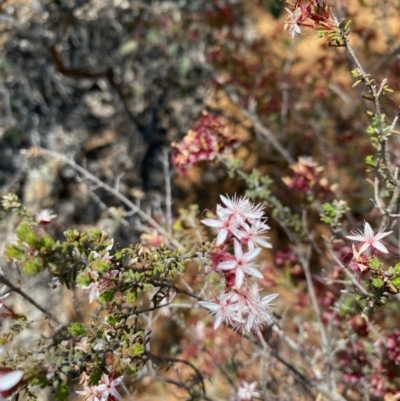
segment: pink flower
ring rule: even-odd
[[[257,286],[253,286],[249,291],[237,292],[236,296],[237,302],[236,306],[238,315],[241,318],[235,322],[235,329],[236,329],[242,332],[247,331],[249,332],[260,328],[266,324],[272,323],[272,318],[270,314],[271,305],[270,304],[279,294],[271,294],[261,299],[259,289]]]
[[[263,218],[263,211],[264,207],[260,205],[256,205],[252,203],[248,198],[242,197],[237,198],[235,194],[232,198],[231,198],[220,195],[221,200],[225,204],[226,208],[225,207],[224,212],[234,217],[236,221],[241,222],[239,221],[248,220],[251,222],[255,220]]]
[[[260,220],[255,220],[251,225],[244,223],[238,228],[233,229],[234,234],[239,240],[242,244],[247,244],[250,251],[252,250],[257,246],[268,248],[272,248],[272,245],[265,239],[269,238],[264,235],[264,233],[271,228]]]
[[[374,248],[383,253],[388,253],[387,249],[382,243],[381,239],[392,233],[392,231],[388,232],[384,232],[381,230],[375,235],[369,223],[365,222],[364,225],[364,234],[360,231],[354,235],[350,235],[345,237],[354,241],[358,241],[362,243],[361,247],[359,250],[359,254],[361,254],[365,251],[370,248]]]
[[[113,380],[110,379],[109,375],[107,375],[103,373],[100,383],[97,387],[97,390],[101,395],[100,401],[106,401],[110,398],[108,397],[113,397],[118,400],[122,400],[122,396],[118,393],[117,388],[121,383],[123,379],[123,375]]]
[[[97,300],[100,296],[100,283],[95,281],[86,286],[81,286],[80,288],[88,292],[89,294],[89,303],[91,303],[95,300]]]
[[[253,261],[258,256],[262,249],[258,248],[254,249],[246,253],[243,253],[242,246],[238,240],[234,239],[234,252],[235,256],[234,260],[226,261],[220,263],[217,267],[220,270],[234,270],[236,275],[235,282],[236,287],[239,288],[242,286],[244,280],[245,274],[259,278],[263,278],[261,272],[255,269]]]
[[[296,35],[296,34],[300,34],[301,32],[300,26],[298,25],[299,19],[301,15],[302,14],[300,9],[299,8],[295,8],[293,12],[289,9],[285,8],[288,14],[284,27],[285,31],[289,26],[289,33],[293,40]]]
[[[229,149],[235,146],[237,141],[230,131],[226,122],[216,115],[204,112],[196,124],[188,132],[181,141],[172,143],[172,154],[171,159],[172,165],[184,173],[191,167],[197,163],[204,160],[212,161],[220,154]]]
[[[352,248],[353,256],[349,264],[350,269],[358,273],[361,273],[366,270],[370,267],[369,264],[368,256],[360,254],[360,253],[357,249],[353,243]]]
[[[226,213],[225,209],[218,205],[217,206],[217,219],[211,219],[211,218],[200,220],[203,224],[216,229],[217,233],[217,238],[216,245],[219,246],[223,244],[227,239],[232,230],[237,226],[238,222],[228,213]]]
[[[240,319],[237,313],[237,303],[235,298],[234,293],[228,293],[226,294],[222,294],[217,301],[218,302],[199,301],[199,304],[210,311],[212,315],[216,317],[214,324],[214,329],[217,329],[223,321],[226,325],[233,325],[233,323],[239,321]]]
[[[36,214],[35,218],[38,224],[43,225],[48,225],[51,221],[57,217],[57,215],[53,213],[53,211],[49,209],[43,209]]]

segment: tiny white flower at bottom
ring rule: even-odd
[[[255,390],[257,386],[257,382],[254,382],[250,384],[246,382],[242,382],[242,383],[238,389],[237,393],[232,397],[231,401],[250,401],[255,397],[261,397],[260,393],[259,392]]]

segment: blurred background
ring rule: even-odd
[[[313,157],[324,169],[324,175],[330,184],[337,184],[336,193],[347,200],[356,219],[370,210],[371,187],[364,179],[365,157],[373,151],[367,135],[369,101],[362,98],[364,87],[352,88],[352,62],[341,48],[329,47],[326,39],[318,39],[315,32],[304,28],[301,36],[293,40],[284,29],[286,3],[278,0],[73,0],[0,0],[0,195],[16,192],[33,213],[48,207],[56,213],[59,236],[67,228],[87,229],[94,226],[105,230],[123,246],[137,243],[142,232],[136,215],[125,215],[121,203],[107,191],[94,185],[58,156],[67,157],[110,186],[114,187],[153,216],[163,215],[171,182],[171,197],[174,214],[182,207],[197,203],[201,210],[215,207],[220,193],[242,193],[245,184],[229,177],[226,168],[216,163],[206,163],[195,166],[183,175],[173,170],[170,161],[171,142],[179,142],[205,111],[223,119],[236,141],[235,156],[243,161],[245,172],[256,167],[273,179],[275,194],[294,212],[300,211],[301,198],[289,192],[282,178],[290,174],[289,166],[301,156]],[[398,0],[332,0],[332,7],[338,18],[352,20],[350,42],[366,71],[379,81],[386,77],[395,94],[383,96],[382,106],[390,122],[396,116],[400,99],[400,35],[399,22],[400,4]],[[14,225],[1,211],[1,245],[11,241]],[[394,165],[400,164],[398,139],[391,139]],[[270,142],[270,133],[290,155],[285,159]],[[33,147],[42,147],[57,153],[52,157],[33,151]],[[273,246],[284,249],[287,240],[278,234]]]

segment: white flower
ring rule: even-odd
[[[254,382],[250,384],[246,382],[242,382],[242,383],[238,390],[237,396],[238,400],[243,401],[250,401],[254,397],[261,397],[260,393],[256,391],[255,390],[257,386],[257,382]]]
[[[100,283],[99,283],[95,281],[86,286],[79,286],[78,284],[78,287],[88,292],[89,294],[89,303],[91,303],[95,300],[97,300],[100,296]]]
[[[392,233],[392,231],[388,232],[384,232],[381,230],[375,235],[369,223],[365,222],[364,225],[364,234],[360,231],[356,232],[356,235],[350,235],[345,237],[354,241],[358,241],[362,243],[361,247],[359,250],[359,255],[365,251],[370,248],[374,248],[383,253],[388,253],[388,249],[382,243],[381,239]]]
[[[77,394],[85,401],[100,401],[100,399],[97,390],[95,386],[84,386],[84,389],[80,391],[76,391]]]
[[[228,293],[226,294],[222,294],[217,301],[218,302],[199,301],[199,304],[210,311],[212,315],[215,315],[214,329],[217,329],[223,321],[226,325],[233,325],[234,322],[241,321],[237,313],[237,303],[234,297],[234,293]]]
[[[263,274],[255,268],[253,263],[254,259],[258,256],[262,249],[258,248],[254,249],[246,253],[243,253],[242,246],[238,240],[234,239],[234,247],[235,259],[222,262],[218,264],[217,269],[224,270],[234,270],[236,275],[235,280],[235,284],[238,289],[242,286],[244,280],[245,274],[256,277],[263,279]]]
[[[241,224],[241,226],[233,230],[233,233],[240,242],[248,245],[250,251],[254,249],[257,246],[259,246],[267,248],[271,248],[273,246],[265,239],[269,239],[263,234],[271,228],[260,220],[256,220],[250,225],[246,223]]]
[[[201,220],[202,223],[208,226],[216,229],[217,233],[217,238],[216,245],[219,246],[226,241],[230,232],[239,224],[230,214],[225,211],[227,210],[218,205],[217,206],[217,219],[212,219],[210,218]]]
[[[270,302],[276,298],[279,294],[271,294],[260,299],[259,290],[255,285],[250,291],[246,290],[242,292],[236,291],[222,294],[217,298],[216,302],[200,301],[199,304],[210,311],[215,317],[214,329],[217,329],[221,323],[231,326],[236,330],[249,332],[263,326],[267,323],[272,323],[272,318],[270,314]]]
[[[237,312],[241,318],[235,323],[235,328],[240,331],[250,331],[263,327],[266,323],[271,324],[272,322],[272,318],[270,314],[270,309],[271,307],[270,302],[276,298],[279,294],[271,294],[260,299],[259,289],[256,285],[248,291],[237,293]]]
[[[36,214],[35,218],[38,224],[45,225],[49,224],[51,221],[57,217],[57,215],[53,213],[54,212],[50,209],[43,209]]]
[[[226,205],[225,211],[236,218],[235,219],[239,221],[244,220],[252,221],[263,218],[263,211],[264,207],[260,205],[256,205],[252,203],[248,198],[242,197],[237,198],[235,194],[232,198],[231,198],[220,195],[221,200]]]
[[[123,375],[111,381],[109,376],[103,373],[101,380],[101,384],[99,384],[96,388],[97,390],[101,395],[100,401],[107,401],[110,396],[111,396],[118,400],[122,400],[121,396],[118,392],[116,388],[120,385],[123,379]]]
[[[287,29],[289,26],[289,33],[293,40],[296,35],[296,34],[300,34],[301,32],[300,26],[298,24],[298,20],[301,14],[301,10],[298,8],[294,8],[296,9],[292,12],[289,8],[285,8],[288,13],[287,20],[287,21],[284,26],[284,29]]]

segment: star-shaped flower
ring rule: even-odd
[[[359,250],[359,254],[361,254],[370,248],[374,248],[383,253],[388,253],[388,250],[382,242],[381,240],[388,235],[392,233],[392,231],[387,232],[383,232],[383,230],[381,230],[375,235],[369,223],[365,222],[364,225],[364,234],[360,231],[356,232],[355,235],[350,235],[345,237],[348,239],[361,242],[362,244]]]

